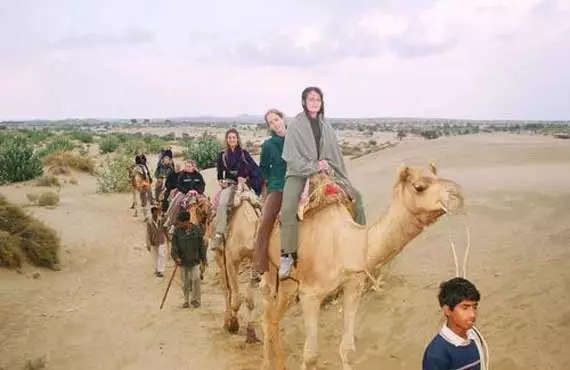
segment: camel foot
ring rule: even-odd
[[[129,209],[135,209],[135,206],[136,205],[132,204]]]
[[[225,328],[228,332],[232,334],[236,334],[239,330],[239,323],[237,317],[232,317],[224,324]]]
[[[254,328],[247,328],[246,335],[246,343],[248,344],[252,344],[262,342],[257,338],[256,333]]]

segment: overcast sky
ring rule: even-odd
[[[244,1],[50,0],[0,0],[0,119],[88,117],[148,118],[213,115],[263,114],[268,108],[277,107],[290,116],[300,111],[300,93],[305,86],[318,85],[324,90],[327,116],[336,117],[394,116],[417,117],[448,117],[484,119],[570,119],[570,0],[420,0],[366,1],[362,0]]]

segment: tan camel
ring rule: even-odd
[[[280,334],[279,323],[287,309],[298,294],[301,302],[306,331],[306,339],[303,358],[303,369],[313,369],[317,368],[318,352],[317,337],[320,306],[324,298],[330,293],[339,289],[343,290],[344,331],[339,351],[344,370],[352,369],[350,356],[355,351],[354,336],[354,324],[361,294],[367,273],[392,259],[414,238],[445,213],[444,209],[451,210],[460,208],[463,202],[459,186],[451,181],[438,178],[433,164],[430,169],[421,169],[402,166],[398,171],[391,204],[386,215],[368,228],[354,223],[347,209],[339,204],[332,204],[307,217],[300,226],[298,257],[298,264],[290,279],[277,281],[277,268],[280,258],[278,229],[273,231],[270,243],[270,271],[264,274],[261,289],[264,296],[263,328],[264,332],[264,368],[275,369],[285,369],[285,363]]]
[[[147,206],[151,202],[150,195],[150,184],[147,178],[145,170],[143,166],[134,164],[127,167],[132,193],[132,203],[130,208],[135,210],[133,216],[136,217],[138,216],[137,204],[137,194],[139,195],[143,212],[145,219],[147,218]]]
[[[225,297],[224,327],[232,334],[238,333],[239,328],[238,313],[244,298],[239,292],[239,269],[242,262],[248,262],[250,269],[257,227],[259,220],[259,216],[254,207],[249,201],[238,201],[234,202],[234,208],[231,214],[222,252],[216,251],[215,256],[222,280],[222,287]],[[253,323],[255,318],[254,314],[255,304],[254,300],[256,288],[254,284],[250,282],[247,289],[245,299],[247,309],[246,322],[247,320],[246,343],[253,343],[258,341]],[[215,218],[210,221],[206,238],[211,238],[215,233]]]

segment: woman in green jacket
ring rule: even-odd
[[[324,111],[323,92],[317,87],[308,87],[301,93],[303,112],[299,113],[288,127],[282,157],[287,163],[286,179],[283,194],[280,231],[281,249],[281,260],[278,274],[282,278],[289,276],[291,269],[295,262],[298,245],[298,222],[296,217],[298,202],[307,180],[312,175],[318,172],[333,170],[335,181],[343,184],[355,201],[355,222],[364,226],[366,220],[361,195],[350,183],[336,135],[332,126],[324,119]]]
[[[282,158],[283,147],[286,130],[283,118],[283,113],[275,109],[271,109],[264,116],[267,125],[271,133],[271,137],[263,142],[261,153],[260,166],[266,185],[266,193],[261,220],[257,235],[253,259],[254,267],[256,271],[262,274],[268,270],[268,248],[269,238],[275,222],[281,207],[283,189],[285,181],[286,163]]]

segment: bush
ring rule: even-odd
[[[29,259],[36,265],[55,269],[59,261],[57,253],[60,246],[60,242],[59,238],[54,230],[46,226],[38,220],[33,219],[27,226],[25,230],[21,234],[21,246]]]
[[[102,138],[99,143],[99,149],[102,154],[111,153],[115,151],[119,146],[121,142],[120,139],[115,136],[111,135],[109,135]]]
[[[53,167],[57,172],[57,168],[63,168],[67,167],[74,168],[80,171],[87,172],[93,174],[95,171],[95,163],[93,159],[88,156],[84,156],[76,154],[69,152],[60,152],[49,155],[43,158],[43,162],[45,166],[50,166],[50,173]]]
[[[38,205],[41,206],[54,206],[58,204],[60,199],[58,194],[54,192],[49,191],[41,194],[40,195],[38,199]]]
[[[74,147],[72,142],[67,137],[59,136],[50,142],[42,149],[38,153],[40,157],[43,157],[54,153],[61,152],[72,151]]]
[[[71,134],[71,139],[80,141],[84,143],[92,143],[93,141],[93,134],[87,131],[73,131]]]
[[[51,175],[43,175],[43,176],[37,179],[36,182],[36,186],[47,186],[45,187],[58,186],[59,188],[60,184],[59,179],[55,176]]]
[[[132,140],[127,140],[121,148],[123,153],[129,155],[133,155],[136,153],[147,152],[146,150],[147,144],[142,140],[134,139],[130,139]]]
[[[32,193],[27,193],[26,196],[28,200],[32,203],[36,203],[40,195]]]
[[[222,146],[215,136],[205,133],[200,137],[187,142],[185,151],[184,152],[184,156],[187,160],[190,158],[194,160],[199,168],[203,169],[213,167],[215,167],[217,163],[217,159],[219,154],[222,149]]]
[[[55,134],[46,128],[41,129],[37,129],[19,129],[18,132],[29,140],[33,144],[39,144],[44,142]]]
[[[20,239],[16,237],[5,231],[0,230],[0,266],[12,268],[21,266],[21,257],[19,253],[20,245]]]
[[[60,247],[60,243],[59,239],[54,231],[39,221],[26,214],[20,207],[8,203],[4,197],[0,195],[0,231],[8,233],[11,237],[19,239],[19,243],[15,243],[12,238],[7,239],[11,249],[6,248],[2,251],[3,255],[7,255],[17,253],[17,248],[21,248],[29,259],[34,265],[55,269],[59,262],[57,253]],[[0,241],[0,249],[6,245]],[[6,235],[0,235],[0,239],[4,237]]]
[[[127,156],[120,156],[115,158],[105,158],[103,167],[97,172],[97,191],[102,193],[117,192],[128,192],[131,188],[130,181],[128,175],[128,167],[133,163]]]
[[[23,181],[29,180],[41,175],[43,173],[42,164],[40,160],[34,151],[28,140],[21,136],[17,136],[4,140],[0,146],[0,184]]]
[[[78,184],[78,180],[75,178],[71,178],[69,181],[70,184],[76,185]]]

